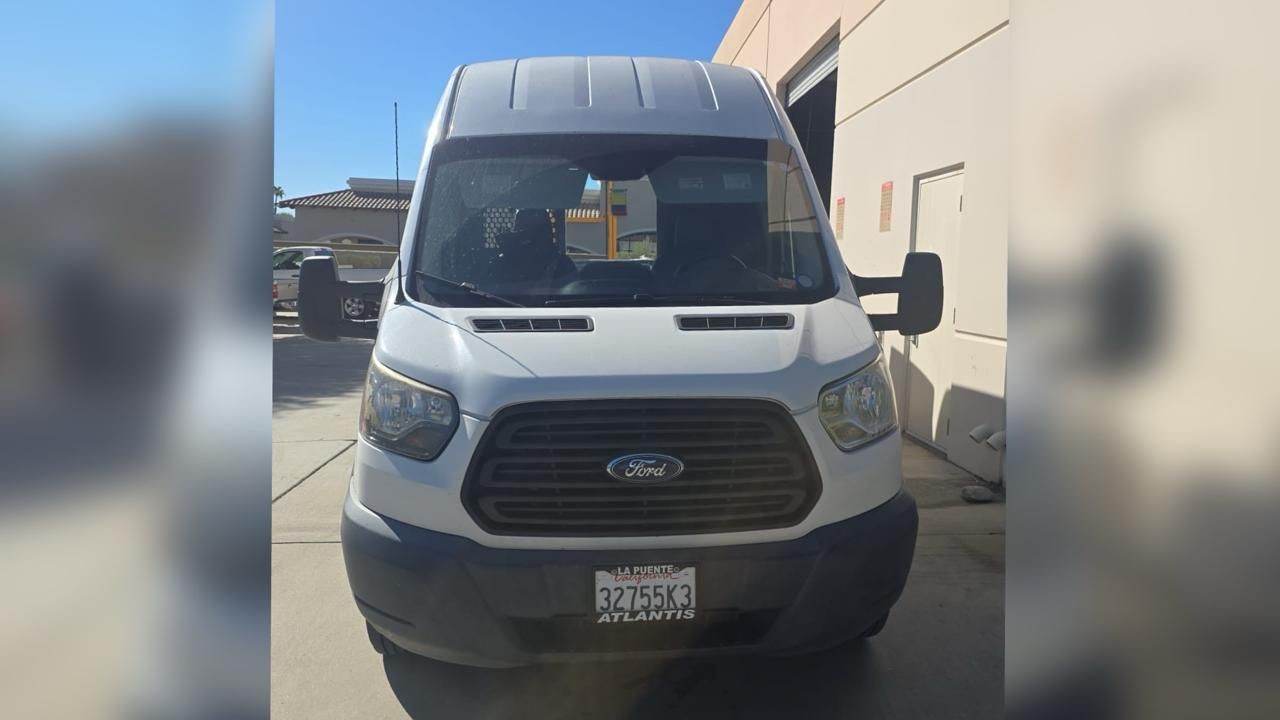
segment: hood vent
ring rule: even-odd
[[[686,331],[705,330],[783,329],[791,329],[794,324],[794,317],[789,314],[767,314],[763,315],[743,315],[677,316],[677,323],[679,328]]]
[[[472,328],[477,332],[589,332],[594,328],[591,319],[587,317],[537,317],[533,318],[471,318]]]

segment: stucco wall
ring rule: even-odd
[[[1008,97],[1007,92],[1008,32],[998,32],[895,94],[836,125],[833,197],[845,197],[845,221],[841,249],[862,274],[887,274],[900,269],[903,254],[909,250],[913,181],[916,176],[964,163],[964,206],[960,261],[966,272],[961,273],[957,304],[957,328],[998,338],[1006,338],[1007,233]],[[889,232],[879,232],[880,187],[884,181],[894,181],[893,221]]]
[[[656,230],[657,200],[650,183],[646,178],[638,181],[617,182],[613,186],[627,191],[627,214],[616,218],[617,236],[621,237],[630,233],[647,230],[652,231]]]
[[[1001,30],[876,104],[836,125],[833,198],[844,197],[846,205],[842,253],[856,272],[869,275],[895,275],[910,247],[912,196],[916,176],[959,164],[964,164],[964,209],[955,265],[958,272],[948,273],[955,304],[954,327],[947,317],[937,332],[954,332],[949,387],[952,434],[943,444],[952,460],[987,477],[996,473],[996,454],[966,438],[969,430],[984,422],[1003,428],[1004,364],[1006,330],[1008,166],[1008,33]],[[893,217],[889,232],[879,232],[880,187],[884,181],[894,182]],[[906,343],[898,333],[885,333],[885,349],[901,358]],[[867,309],[892,311],[892,296],[866,298]]]
[[[387,210],[369,210],[303,207],[295,208],[295,219],[287,237],[290,242],[314,242],[346,234],[373,237],[391,245],[399,245],[396,212]]]
[[[840,50],[839,67],[856,70],[840,76],[836,113],[837,123],[898,89],[1007,22],[1009,0],[886,0],[859,21],[855,27],[844,27]]]
[[[590,251],[599,255],[604,255],[606,251],[605,225],[602,220],[595,222],[570,222],[566,224],[566,244],[576,246]]]
[[[941,442],[950,459],[980,475],[993,478],[998,472],[998,455],[968,439],[968,430],[983,422],[1003,428],[1006,331],[1008,171],[1008,0],[746,0],[714,55],[714,61],[755,67],[780,94],[797,70],[834,37],[840,37],[832,199],[845,198],[844,230],[840,242],[845,259],[859,274],[896,275],[910,246],[915,178],[960,163],[965,169],[962,231],[948,290],[955,298],[955,324],[947,317],[938,332],[954,333],[945,385],[937,391],[947,393],[952,432]],[[893,215],[890,232],[879,232],[880,189],[884,181],[894,182]],[[898,359],[895,381],[902,393],[904,338],[892,331],[883,335],[886,352]],[[893,311],[893,295],[866,298],[869,311]]]

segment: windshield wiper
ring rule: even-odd
[[[575,297],[554,298],[548,299],[544,304],[548,306],[630,305],[680,304],[701,305],[721,303],[725,304],[758,305],[770,304],[764,301],[733,296],[705,294],[658,294],[638,293],[633,295]]]
[[[435,282],[453,289],[460,290],[470,295],[487,299],[505,305],[515,307],[526,307],[526,306],[509,299],[487,292],[478,288],[472,283],[455,281],[420,270],[413,270],[415,276]]]

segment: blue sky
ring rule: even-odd
[[[460,0],[415,2],[279,0],[276,5],[275,178],[289,197],[340,189],[348,177],[393,177],[394,170],[392,101],[399,102],[401,177],[412,177],[420,160],[425,129],[451,71],[459,64],[502,58],[547,55],[646,55],[710,59],[741,0],[668,0],[572,2],[565,0]]]
[[[31,143],[57,143],[87,137],[147,117],[225,117],[243,111],[251,95],[254,70],[270,59],[270,3],[263,0],[219,0],[215,2],[176,2],[160,0],[97,3],[66,0],[5,3],[0,30],[0,88],[6,101],[0,104],[0,142],[24,148]]]

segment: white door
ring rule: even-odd
[[[273,255],[273,278],[277,290],[276,301],[294,300],[297,298],[297,291],[300,268],[304,253],[299,250],[277,250]]]
[[[949,405],[951,346],[954,333],[954,306],[957,277],[956,257],[961,225],[963,194],[963,170],[958,170],[922,179],[918,183],[914,227],[914,251],[935,253],[941,258],[944,278],[944,295],[942,319],[938,328],[927,334],[907,338],[907,408],[906,431],[913,436],[935,446],[944,446],[949,432]]]

